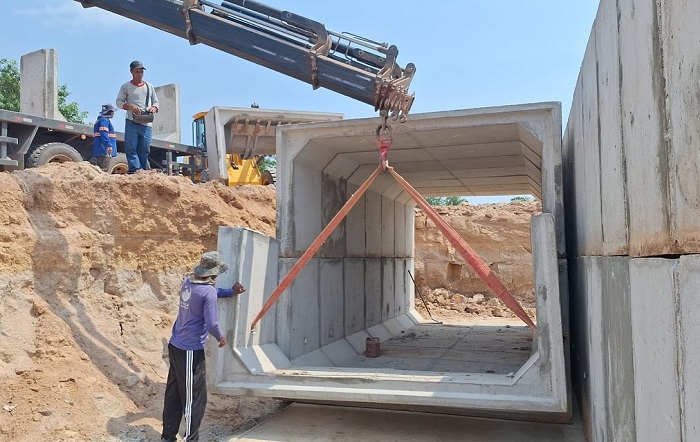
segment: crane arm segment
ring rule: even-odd
[[[397,64],[398,49],[393,45],[381,43],[351,34],[330,31],[321,23],[288,11],[282,11],[252,0],[233,0],[217,2],[206,0],[76,0],[86,7],[98,7],[186,39],[192,44],[204,44],[308,83],[315,89],[322,87],[371,105],[385,117],[404,122],[415,99],[408,89],[415,72],[415,67],[411,62],[404,67]]]

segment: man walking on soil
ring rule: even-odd
[[[170,365],[164,399],[162,441],[174,442],[184,415],[185,421],[184,441],[197,441],[199,427],[203,418],[207,401],[204,345],[210,333],[217,341],[220,348],[227,344],[218,324],[217,298],[230,297],[243,293],[246,289],[238,282],[230,289],[214,288],[216,277],[227,270],[228,266],[222,263],[217,251],[203,253],[200,263],[185,280],[180,291],[179,310],[168,346]]]

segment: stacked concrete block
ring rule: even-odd
[[[58,57],[55,49],[43,49],[21,56],[20,63],[21,80],[20,85],[20,112],[52,119],[67,121],[58,108]]]
[[[179,85],[173,84],[159,86],[154,88],[160,104],[159,111],[154,117],[152,138],[178,143],[182,142],[181,137],[180,91]],[[189,145],[189,139],[185,142]]]
[[[563,142],[567,245],[570,262],[571,315],[573,339],[572,358],[584,418],[591,440],[696,440],[695,428],[700,426],[700,400],[687,386],[695,383],[688,362],[696,354],[686,343],[696,340],[695,293],[687,289],[695,279],[696,253],[700,252],[700,156],[697,145],[700,138],[700,83],[697,79],[700,56],[700,33],[696,25],[700,3],[681,0],[602,0],[582,65]]]

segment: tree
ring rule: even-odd
[[[0,109],[19,112],[20,108],[20,75],[16,60],[10,60],[3,58],[0,61]]]
[[[526,202],[533,201],[533,199],[531,197],[527,196],[516,196],[512,198],[511,198],[510,202]]]
[[[17,62],[14,60],[4,58],[0,60],[0,109],[18,112],[20,111],[20,71]],[[66,85],[60,85],[58,91],[58,108],[62,115],[70,122],[84,125],[88,115],[88,111],[80,111],[79,106],[76,102],[68,102],[67,98],[70,94]]]
[[[466,197],[452,196],[445,197],[427,197],[426,200],[431,206],[455,206],[459,205],[463,202],[466,201]]]
[[[72,102],[68,103],[67,99],[70,94],[67,89],[66,84],[59,86],[58,95],[58,107],[61,114],[65,117],[67,121],[80,124],[84,124],[88,116],[88,111],[80,111],[77,102]]]
[[[267,171],[271,171],[276,169],[276,157],[274,156],[266,156],[264,160],[258,164],[258,168],[261,173],[267,170]]]

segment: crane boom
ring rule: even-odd
[[[215,3],[207,0],[76,0],[86,7],[97,7],[184,38],[192,44],[204,44],[308,83],[315,89],[322,87],[371,105],[387,119],[405,121],[415,97],[408,89],[416,67],[411,63],[402,68],[396,61],[398,50],[396,46],[377,42],[352,34],[329,31],[321,23],[288,11],[279,10],[255,1],[247,0],[230,0]]]

